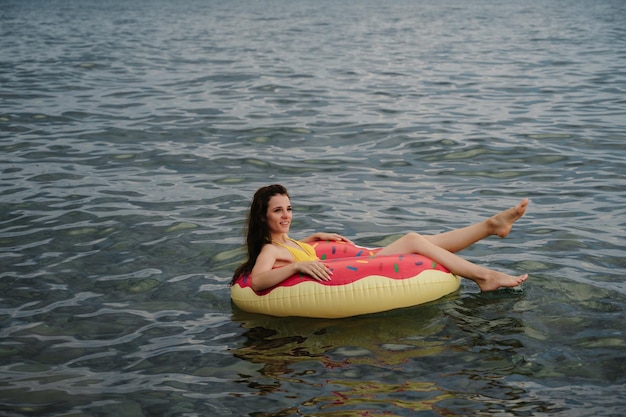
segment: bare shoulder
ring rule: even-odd
[[[278,259],[278,256],[275,248],[270,244],[265,244],[262,248],[257,258],[253,269],[253,273],[256,273],[266,271],[272,269],[275,265]]]
[[[271,256],[275,256],[277,252],[276,251],[277,248],[273,245],[269,243],[266,243],[261,249],[260,254],[259,252],[259,257],[264,256],[262,257]]]
[[[288,252],[286,249],[277,246],[270,243],[268,243],[263,246],[259,255],[259,258],[262,258],[276,260],[283,259]]]
[[[287,249],[283,247],[278,246],[268,243],[263,246],[259,255],[259,259],[261,259],[273,262],[275,267],[281,266],[287,263],[293,262],[293,258]]]

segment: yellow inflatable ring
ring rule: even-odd
[[[370,249],[341,242],[327,242],[320,241],[312,243],[319,258],[333,270],[332,281],[318,282],[305,275],[294,275],[274,287],[256,293],[250,286],[250,280],[248,275],[240,276],[231,288],[231,298],[235,305],[244,311],[277,316],[297,316],[321,318],[339,318],[379,312],[418,305],[438,299],[457,290],[461,280],[444,267],[422,255],[406,255],[374,256],[379,249]]]

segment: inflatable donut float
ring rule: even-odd
[[[443,266],[422,255],[401,255],[375,256],[378,249],[370,249],[342,242],[326,241],[317,241],[310,244],[315,248],[317,256],[334,272],[330,281],[320,282],[301,274],[293,275],[274,287],[257,292],[250,287],[250,278],[247,274],[239,277],[231,288],[231,299],[238,308],[248,312],[265,314],[275,316],[296,316],[320,318],[339,318],[374,313],[418,305],[436,300],[457,290],[460,284],[460,279]]]

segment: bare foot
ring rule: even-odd
[[[493,234],[497,235],[502,238],[506,237],[509,233],[514,223],[525,214],[529,201],[526,197],[517,205],[501,212],[488,219],[488,223],[491,228]]]
[[[523,282],[528,278],[528,274],[517,276],[513,276],[505,274],[500,272],[494,271],[490,271],[489,277],[485,279],[476,279],[475,281],[479,286],[482,292],[489,291],[493,291],[498,289],[502,287],[515,287],[519,285]]]

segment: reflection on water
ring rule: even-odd
[[[419,317],[395,316],[391,313],[341,320],[310,320],[302,318],[273,318],[257,315],[252,316],[248,319],[239,316],[246,316],[247,313],[240,312],[232,318],[241,322],[244,328],[249,329],[244,334],[248,342],[235,354],[253,362],[264,363],[276,362],[288,365],[294,362],[316,358],[329,368],[340,367],[342,362],[375,365],[398,365],[412,356],[435,354],[442,348],[438,344],[429,342],[428,337],[442,331],[446,323],[441,321],[436,307],[422,309]]]
[[[624,1],[472,1],[471,6],[457,0],[329,2],[271,0],[260,2],[205,1],[53,2],[6,0],[0,13],[0,262],[0,414],[11,416],[297,416],[620,415],[624,407],[626,285],[623,280],[625,215],[624,32]],[[407,230],[435,233],[467,225],[530,196],[530,209],[506,240],[489,239],[461,253],[468,259],[509,272],[528,272],[532,277],[519,289],[480,295],[474,283],[464,282],[459,292],[429,305],[344,320],[279,319],[242,313],[231,306],[227,284],[242,255],[242,229],[249,199],[258,186],[282,181],[292,193],[295,210],[293,238],[321,230],[340,232],[367,246],[381,246]]]
[[[298,405],[282,411],[287,415],[308,415],[316,410],[314,415],[364,415],[385,410],[393,414],[428,410],[441,415],[455,415],[459,407],[476,412],[491,412],[499,410],[515,413],[526,411],[543,412],[557,412],[563,409],[549,401],[528,401],[526,391],[517,383],[520,377],[543,374],[545,378],[558,378],[558,363],[542,364],[525,355],[527,341],[523,309],[519,305],[525,302],[523,292],[509,292],[501,294],[464,299],[455,296],[424,306],[387,313],[343,320],[310,320],[299,318],[270,318],[238,312],[233,318],[246,328],[244,345],[233,352],[235,356],[262,366],[256,374],[242,377],[240,382],[268,397],[288,395]]]
[[[236,312],[233,319],[240,322],[245,329],[246,342],[233,352],[235,356],[262,366],[254,375],[243,375],[240,381],[265,397],[288,396],[296,405],[267,415],[365,415],[386,410],[394,415],[427,410],[438,415],[457,415],[460,410],[472,414],[505,412],[517,415],[566,412],[575,406],[573,400],[552,401],[544,394],[551,391],[555,380],[566,379],[619,381],[623,376],[621,359],[612,358],[609,363],[602,363],[601,354],[591,367],[562,348],[564,342],[553,334],[557,328],[579,328],[581,319],[559,316],[558,321],[547,317],[544,330],[529,328],[528,322],[540,323],[527,317],[540,308],[532,305],[526,292],[509,291],[466,298],[453,297],[432,304],[388,313],[343,320],[311,320],[299,318],[273,318]],[[607,406],[603,396],[588,406],[589,412],[597,412]],[[623,345],[623,340],[614,339],[605,343]],[[586,299],[594,304],[599,301],[587,293]],[[527,377],[543,383],[526,384]],[[601,348],[599,344],[587,348]]]

